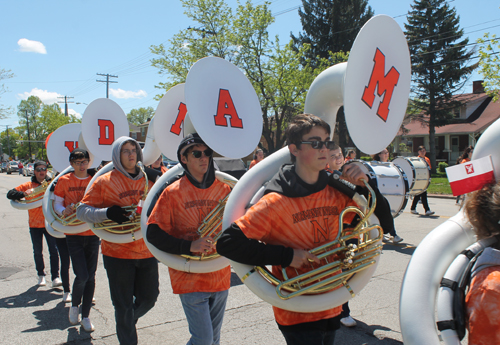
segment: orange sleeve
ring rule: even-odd
[[[482,270],[473,279],[470,290],[466,298],[467,313],[468,315],[469,345],[479,345],[500,344],[500,266],[494,266]]]

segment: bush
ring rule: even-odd
[[[446,169],[449,165],[445,162],[441,162],[438,164],[438,168],[437,170],[442,173],[445,173],[445,167]]]

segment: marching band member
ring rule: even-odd
[[[427,194],[427,190],[422,193],[414,196],[413,201],[411,207],[411,213],[414,214],[420,214],[416,211],[416,207],[417,205],[419,200],[422,200],[422,204],[424,208],[426,217],[427,216],[431,216],[436,212],[431,211],[428,204]],[[426,163],[430,168],[431,166],[430,158],[426,157],[426,150],[424,146],[419,146],[418,150],[418,154],[420,158],[424,159]]]
[[[254,158],[250,164],[249,168],[248,168],[249,170],[258,163],[263,160],[264,156],[263,150],[261,149],[257,149],[254,154]]]
[[[495,236],[499,239],[492,247],[487,247],[478,258],[472,269],[472,278],[466,300],[469,333],[468,337],[469,345],[494,344],[500,343],[500,227],[500,183],[486,185],[482,189],[472,193],[468,196],[465,206],[465,212],[479,240],[490,237]]]
[[[205,217],[230,191],[230,187],[215,178],[215,170],[212,156],[213,152],[196,133],[186,136],[180,143],[177,153],[178,159],[185,170],[185,174],[181,178],[170,185],[164,190],[152,211],[148,220],[148,241],[164,252],[180,255],[196,253],[213,254],[215,247],[211,237],[198,238],[197,230]],[[179,294],[188,323],[191,338],[187,344],[220,344],[220,334],[230,283],[231,268],[228,266],[220,270],[208,273],[189,273],[169,268],[169,273],[174,294]]]
[[[99,239],[90,229],[84,232],[77,234],[66,234],[66,240],[73,267],[75,278],[73,285],[73,292],[72,296],[68,294],[72,305],[69,311],[69,320],[71,324],[75,325],[80,322],[80,316],[79,307],[82,303],[81,313],[82,317],[81,324],[84,330],[88,332],[94,331],[94,327],[89,318],[90,311],[95,288],[95,276],[97,267],[99,250]],[[62,176],[58,180],[54,192],[55,198],[54,209],[59,215],[68,216],[75,212],[75,206],[83,197],[87,186],[91,179],[87,169],[90,159],[89,154],[86,150],[80,149],[74,149],[69,156],[70,165],[75,171]]]
[[[330,139],[330,126],[324,121],[313,115],[303,114],[293,118],[286,131],[287,141],[293,164],[283,166],[268,184],[264,195],[259,202],[250,208],[244,216],[234,222],[223,234],[217,243],[217,251],[232,260],[245,264],[262,266],[273,265],[273,274],[282,279],[281,267],[297,268],[299,274],[309,271],[312,265],[317,266],[320,260],[308,250],[334,240],[338,232],[339,213],[346,207],[357,205],[349,197],[330,186],[330,178],[325,170],[330,151],[336,146]],[[343,307],[339,306],[324,311],[308,313],[293,312],[273,307],[275,318],[287,344],[333,344],[336,330],[340,327],[340,315]],[[350,182],[361,186],[360,178],[367,178],[357,165],[346,166],[343,176]],[[344,222],[352,222],[355,215],[351,213],[344,218]],[[289,269],[288,276],[296,276],[295,270]],[[319,209],[330,210],[326,212],[307,212]]]
[[[353,150],[349,150],[346,156],[344,163],[346,163],[350,161],[351,160],[356,159],[356,152]]]
[[[119,343],[123,345],[138,344],[136,325],[137,320],[148,312],[154,305],[159,294],[158,269],[157,261],[145,246],[144,239],[122,244],[102,240],[103,263],[107,273],[111,297],[115,311],[116,330]],[[110,219],[120,224],[128,220],[126,212],[122,207],[138,203],[144,193],[145,179],[141,170],[137,167],[137,163],[142,160],[142,152],[140,146],[134,139],[127,137],[119,137],[112,145],[112,161],[115,169],[98,177],[85,195],[77,209],[77,219],[91,223],[99,223],[105,220]],[[150,179],[149,186],[153,184]]]
[[[62,281],[59,277],[59,257],[57,248],[55,238],[50,235],[45,228],[45,219],[43,215],[42,206],[28,210],[29,218],[29,227],[33,248],[35,265],[38,276],[38,286],[46,286],[43,255],[43,237],[45,236],[46,242],[49,250],[51,275],[52,281],[52,287],[58,287],[62,285]],[[33,189],[41,185],[44,180],[49,181],[47,177],[47,166],[45,162],[37,160],[34,164],[34,175],[31,180],[11,190],[7,194],[7,198],[13,200],[19,200],[31,194]]]
[[[168,168],[164,166],[162,158],[163,158],[161,154],[156,161],[152,164],[151,164],[150,168],[156,170],[162,174],[169,170],[168,169]]]

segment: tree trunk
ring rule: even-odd
[[[429,147],[431,166],[431,173],[435,173],[436,171],[436,162],[435,141],[435,127],[432,121],[430,121],[429,126]]]

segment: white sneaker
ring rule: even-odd
[[[413,214],[418,214],[416,215],[420,214],[415,210],[411,210],[412,215]]]
[[[426,216],[430,216],[434,214],[435,214],[435,212],[430,210],[426,211],[425,214]]]
[[[52,282],[52,288],[59,287],[63,285],[63,284],[60,278],[55,278]]]
[[[355,320],[350,316],[343,318],[341,318],[340,322],[346,327],[355,327],[357,324]]]
[[[46,281],[45,276],[38,276],[38,286],[46,286]]]
[[[390,242],[391,240],[391,235],[389,234],[384,234],[383,237],[383,242]]]
[[[72,296],[70,292],[64,292],[63,295],[63,302],[66,303],[70,303],[72,300]]]
[[[403,237],[402,239],[401,237],[397,235],[393,237],[392,242],[394,243],[398,243],[402,241],[403,241]]]
[[[93,332],[95,330],[93,325],[88,317],[87,318],[83,318],[81,322],[80,323],[83,328],[86,332]]]
[[[72,325],[76,325],[80,322],[80,318],[79,307],[77,306],[71,306],[69,312],[69,321]]]

